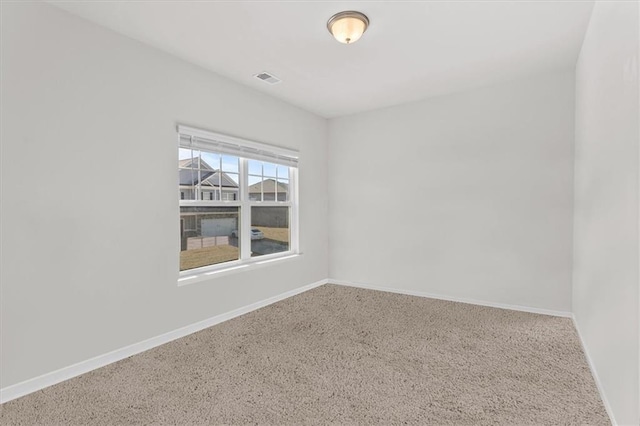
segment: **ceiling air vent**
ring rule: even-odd
[[[275,76],[271,74],[266,72],[263,72],[258,74],[254,75],[256,78],[270,84],[276,84],[280,82],[281,82],[281,80]]]

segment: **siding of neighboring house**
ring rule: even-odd
[[[260,200],[261,195],[262,193],[262,201],[287,201],[288,188],[288,184],[283,182],[277,182],[277,186],[275,179],[268,178],[249,187],[249,196],[251,200]]]
[[[238,188],[222,188],[222,194],[220,195],[217,188],[206,187],[202,186],[200,189],[201,195],[200,199],[205,201],[210,200],[230,200],[228,201],[238,200]],[[195,200],[195,193],[197,189],[191,186],[180,186],[180,195],[181,199],[186,200]]]
[[[238,185],[227,173],[214,169],[203,160],[196,157],[197,158],[179,160],[178,164],[179,170],[179,186],[180,192],[179,196],[181,200],[238,200]],[[199,191],[199,197],[194,196]]]

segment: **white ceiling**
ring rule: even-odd
[[[534,73],[575,65],[593,5],[593,1],[524,1],[408,2],[328,1],[324,2],[284,1],[219,2],[193,1],[128,1],[53,1],[59,7],[121,33],[144,42],[236,81],[328,118],[383,107],[503,81]],[[371,21],[370,27],[361,40],[351,46],[334,41],[326,29],[326,21],[336,12],[353,9],[365,13]],[[281,83],[272,86],[255,79],[252,75],[266,70],[282,79]]]

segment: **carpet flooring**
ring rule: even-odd
[[[568,319],[333,285],[325,285],[175,341],[2,405],[0,424],[87,425],[161,424],[182,425],[217,424],[414,424],[455,425],[610,424],[584,356],[573,323]]]

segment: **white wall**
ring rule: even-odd
[[[239,85],[47,5],[24,2],[2,4],[2,124],[1,137],[2,217],[1,386],[4,387],[328,277],[327,254],[326,120]],[[301,150],[300,188],[301,258],[199,283],[177,287],[179,239],[176,123],[182,123]]]
[[[332,279],[452,297],[562,311],[571,311],[572,205],[573,193],[574,80],[572,69],[472,91],[329,120],[330,275]]]
[[[639,331],[638,214],[639,99],[638,92],[638,3],[598,2],[594,8],[576,70],[576,148],[575,171],[575,225],[573,306],[577,324],[615,419],[620,425],[640,424],[638,335]]]

